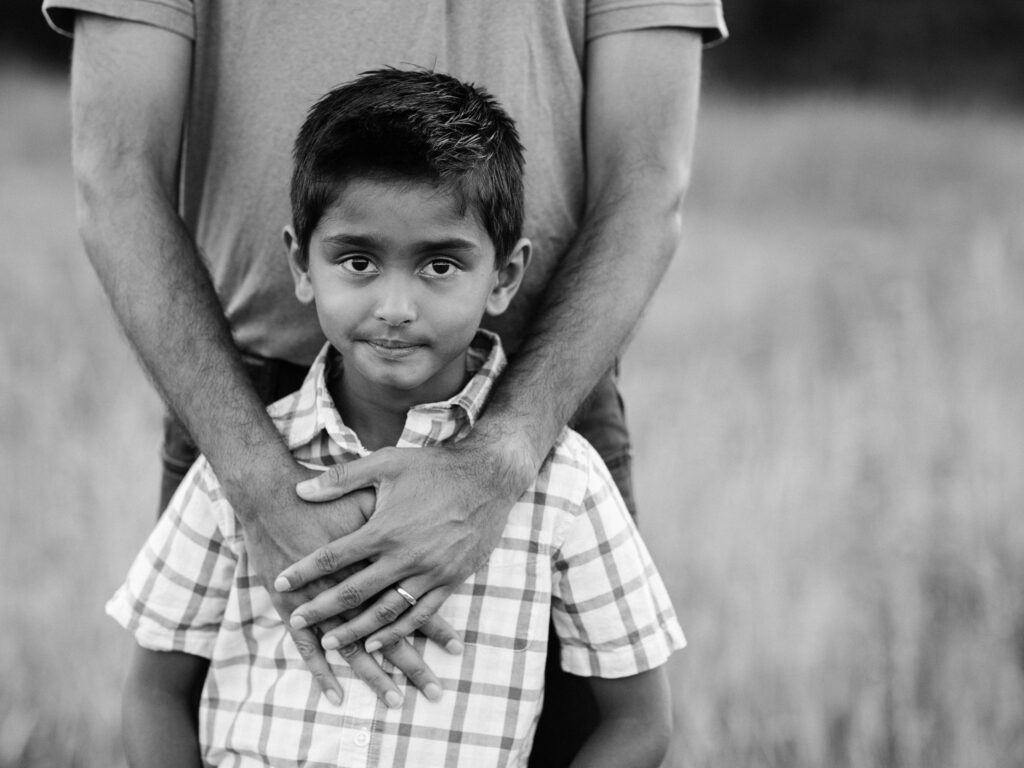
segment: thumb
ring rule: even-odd
[[[376,486],[380,479],[381,469],[375,455],[371,455],[353,461],[329,466],[319,475],[299,482],[296,486],[296,491],[300,498],[309,502],[324,502],[337,499],[356,490]]]

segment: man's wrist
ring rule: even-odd
[[[507,426],[497,419],[482,419],[465,439],[455,445],[454,449],[474,456],[486,475],[502,495],[512,501],[518,499],[535,480],[551,446],[541,447],[537,441],[531,440],[527,431]]]
[[[275,508],[279,505],[268,502],[285,494],[295,496],[295,485],[310,476],[310,472],[304,469],[297,463],[280,438],[247,446],[230,460],[223,469],[214,467],[223,490],[244,527],[265,514],[264,510]]]

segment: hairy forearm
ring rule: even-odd
[[[226,486],[246,487],[245,468],[288,455],[246,376],[206,268],[192,238],[177,211],[178,169],[191,62],[191,43],[176,35],[142,24],[131,24],[91,14],[77,15],[71,79],[72,145],[80,231],[89,257],[128,338],[156,387],[188,428]]]
[[[600,379],[611,367],[637,323],[679,243],[682,185],[667,177],[659,181],[649,174],[641,181],[638,172],[635,186],[645,188],[629,190],[629,181],[624,177],[592,204],[579,235],[557,269],[527,336],[490,402],[481,429],[481,436],[505,431],[529,439],[530,457],[539,465],[560,431]]]
[[[499,441],[510,435],[520,457],[529,457],[536,469],[560,431],[621,352],[681,241],[681,206],[689,183],[698,100],[701,49],[698,34],[685,30],[646,30],[598,38],[588,46],[586,123],[587,203],[580,230],[555,272],[522,345],[494,395],[474,439]]]
[[[261,456],[286,456],[285,448],[246,376],[209,277],[196,248],[170,203],[152,182],[127,168],[78,173],[80,228],[88,255],[128,338],[158,390],[178,414],[225,484],[242,484],[244,469]]]

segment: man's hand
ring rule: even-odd
[[[232,500],[238,509],[246,509],[243,531],[251,566],[267,589],[275,607],[284,622],[302,657],[327,697],[333,704],[340,704],[344,694],[321,647],[319,634],[342,623],[332,616],[318,626],[296,626],[290,620],[294,609],[336,584],[341,577],[355,573],[363,564],[355,563],[330,577],[313,581],[296,592],[280,593],[270,585],[281,569],[322,544],[359,529],[373,509],[374,495],[372,491],[362,490],[327,504],[309,504],[299,499],[292,489],[298,479],[312,477],[311,472],[295,467],[282,479],[257,481],[255,473],[244,489],[236,488],[233,495],[246,497]],[[368,685],[389,707],[398,707],[402,701],[401,693],[390,677],[360,643],[352,642],[336,648],[355,675]],[[411,645],[402,641],[389,647],[383,654],[432,701],[441,695],[440,682]],[[424,627],[424,634],[448,648],[455,632],[439,619]]]
[[[348,575],[294,612],[292,623],[311,625],[360,606],[378,594],[376,601],[350,620],[324,634],[323,647],[346,647],[369,635],[366,650],[395,647],[406,635],[430,626],[440,605],[466,578],[482,566],[496,546],[512,505],[534,479],[538,462],[509,450],[508,444],[494,443],[481,431],[457,444],[430,448],[387,448],[351,463],[334,466],[320,476],[297,486],[300,495],[307,500],[325,502],[361,488],[374,487],[377,506],[365,526],[315,551],[282,572],[275,585],[279,590],[295,590],[330,575],[338,576],[357,563],[371,561],[364,569]],[[453,652],[462,646],[456,634],[434,634],[432,638]],[[398,585],[417,602],[413,605],[395,590]]]

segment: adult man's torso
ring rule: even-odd
[[[309,106],[327,90],[365,70],[385,65],[416,66],[443,71],[486,87],[513,115],[527,150],[525,231],[534,243],[534,259],[515,306],[492,328],[514,344],[541,290],[578,227],[583,205],[584,163],[582,145],[583,68],[587,4],[584,0],[504,0],[500,3],[453,3],[434,0],[259,2],[248,0],[195,0],[195,53],[190,111],[183,166],[182,211],[208,262],[238,344],[256,354],[308,364],[323,341],[313,312],[294,301],[279,231],[290,220],[287,199],[291,142]]]

